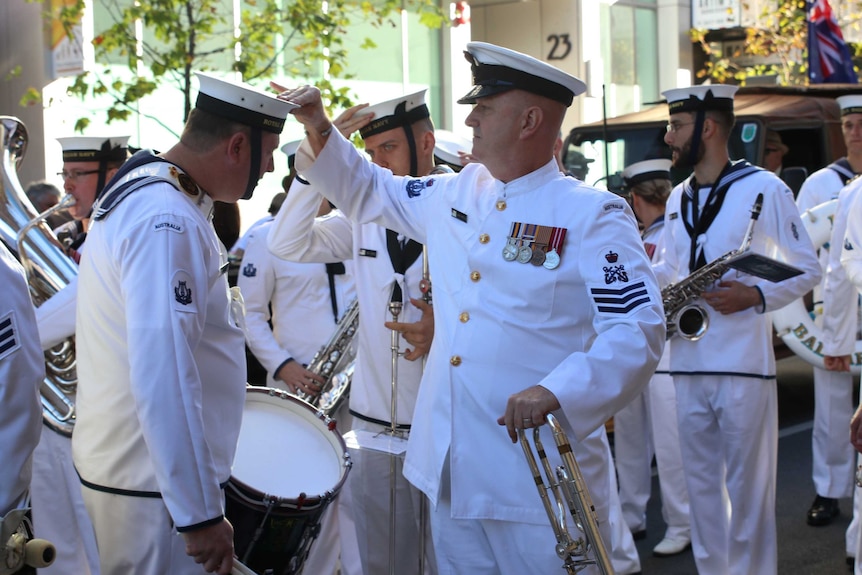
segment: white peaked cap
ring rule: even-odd
[[[469,42],[465,54],[466,59],[471,62],[474,88],[457,102],[463,104],[473,104],[480,98],[493,95],[514,89],[518,89],[544,96],[570,107],[574,97],[586,92],[586,85],[582,80],[534,57],[506,48],[483,42]]]
[[[62,148],[62,158],[64,162],[78,162],[109,160],[125,160],[127,156],[127,146],[130,136],[114,136],[110,137],[100,136],[75,136],[71,137],[56,138]]]
[[[371,122],[360,130],[360,135],[363,139],[369,136],[388,131],[395,128],[410,125],[419,120],[431,117],[425,101],[427,88],[417,92],[381,102],[358,111],[356,116],[360,117],[373,113],[374,117]]]
[[[622,175],[625,181],[626,185],[630,187],[642,182],[657,179],[665,179],[670,180],[670,169],[673,161],[667,159],[652,159],[634,163],[628,166],[623,170]]]
[[[434,155],[441,160],[450,164],[457,166],[461,166],[461,160],[457,151],[462,151],[467,153],[471,153],[472,147],[472,141],[453,132],[440,129],[434,131],[436,143],[435,141]]]
[[[856,94],[850,95],[841,96],[836,99],[841,109],[841,114],[842,116],[855,113],[862,113],[862,94]]]
[[[718,110],[733,111],[733,99],[738,87],[733,85],[713,84],[711,85],[700,85],[683,88],[677,88],[664,91],[661,95],[666,98],[670,114],[682,112],[692,112],[702,110]]]
[[[201,72],[195,72],[200,84],[199,91],[195,107],[221,117],[277,134],[281,133],[288,113],[298,106],[277,98],[274,94],[264,92],[247,84],[229,81]]]
[[[295,155],[302,141],[303,140],[295,140],[285,144],[280,148],[283,153],[288,157]]]

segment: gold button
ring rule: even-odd
[[[460,321],[463,323],[469,322],[470,316],[469,312],[461,312],[459,316]]]
[[[506,210],[507,204],[505,200],[498,200],[496,203],[496,208],[498,211],[502,211]]]
[[[450,359],[450,364],[453,366],[458,366],[461,364],[461,360],[460,356],[456,355],[453,355]]]
[[[477,282],[481,279],[481,275],[478,271],[475,271],[471,272],[470,277],[472,281]]]
[[[479,236],[479,242],[483,244],[487,244],[490,240],[490,238],[488,234],[484,233]]]

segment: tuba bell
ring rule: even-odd
[[[0,172],[0,239],[18,258],[26,271],[32,299],[39,306],[77,277],[77,268],[44,220],[56,208],[38,215],[22,189],[16,169],[26,153],[28,138],[26,126],[18,119],[10,116],[0,116],[0,139],[2,158]],[[44,422],[57,432],[70,436],[75,422],[75,409],[74,400],[77,384],[74,338],[70,338],[46,352],[46,376],[41,385],[41,396]]]

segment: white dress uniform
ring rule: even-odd
[[[390,426],[392,378],[390,339],[391,333],[383,324],[393,318],[388,308],[394,282],[402,288],[404,305],[397,321],[410,323],[420,320],[421,312],[408,302],[410,298],[421,299],[422,260],[421,255],[401,274],[395,272],[387,248],[387,233],[385,228],[375,224],[354,225],[339,210],[315,220],[314,216],[321,199],[316,187],[297,178],[269,233],[269,249],[279,257],[301,262],[327,262],[349,260],[353,263],[360,311],[355,372],[351,384],[349,403],[353,418],[353,429],[381,432]],[[389,572],[389,485],[390,459],[388,455],[365,448],[351,451],[354,465],[345,487],[351,494],[355,522],[364,572],[368,574]],[[397,460],[396,506],[397,514],[395,572],[401,574],[416,572],[418,566],[420,493],[401,477],[402,458]],[[422,375],[422,361],[407,361],[400,355],[397,365],[396,424],[409,430]],[[426,573],[435,573],[433,561],[429,561]],[[431,550],[430,541],[425,549]]]
[[[654,452],[658,472],[662,506],[662,515],[667,527],[665,538],[679,540],[690,539],[689,502],[682,465],[677,418],[676,392],[670,372],[670,346],[666,345],[659,363],[646,391],[614,416],[616,465],[619,477],[621,502],[626,522],[633,531],[646,528],[646,506],[651,492],[651,460]],[[656,261],[661,257],[664,220],[663,216],[650,225],[641,235],[652,261]]]
[[[44,358],[42,354],[27,279],[23,269],[4,244],[0,243],[0,283],[3,287],[3,296],[0,300],[0,406],[0,434],[3,440],[3,463],[0,467],[0,520],[10,511],[27,506],[31,477],[33,453],[38,443],[42,426],[42,413],[39,389],[45,374]]]
[[[853,395],[853,375],[848,372],[836,372],[814,367],[814,425],[812,431],[812,475],[817,495],[835,499],[853,496],[854,449],[847,439],[847,423],[854,412]],[[797,198],[797,203],[800,213],[837,198],[847,178],[828,166],[813,173],[803,184]],[[820,264],[824,274],[823,279],[814,290],[815,311],[824,310],[827,295],[825,291],[826,272],[832,247],[831,243],[820,248]],[[819,313],[815,316],[815,324],[827,330],[825,317]],[[845,318],[855,319],[856,314],[848,313],[846,307],[840,314]],[[840,257],[840,247],[836,256],[836,263]],[[858,307],[852,301],[852,308]]]
[[[660,295],[626,202],[561,175],[554,159],[538,170],[506,184],[493,178],[482,164],[469,164],[458,175],[403,179],[368,163],[343,137],[333,132],[317,160],[311,163],[306,143],[301,146],[296,163],[299,172],[326,191],[351,220],[382,224],[426,244],[434,277],[435,335],[420,388],[403,474],[431,499],[437,562],[461,559],[446,556],[451,549],[441,546],[435,521],[468,519],[501,533],[501,540],[518,531],[540,533],[491,550],[474,550],[478,560],[487,560],[503,572],[522,572],[525,560],[547,573],[561,566],[554,553],[552,532],[546,515],[533,483],[520,446],[512,443],[496,421],[504,412],[508,396],[538,383],[554,393],[562,407],[557,413],[574,442],[586,439],[645,386],[660,355],[665,337]],[[515,227],[524,228],[512,241],[528,241],[521,235],[550,228],[549,251],[548,267],[504,260],[502,253]],[[453,532],[448,540],[464,548],[471,544],[470,535]],[[602,525],[607,526],[607,507],[594,495]],[[605,480],[589,488],[604,491],[610,483],[605,467]]]
[[[178,187],[165,182],[152,183],[120,200],[101,220],[98,205],[80,267],[79,290],[89,296],[78,301],[77,334],[79,384],[77,398],[78,417],[72,443],[74,461],[84,487],[84,499],[96,529],[103,575],[137,572],[160,573],[202,573],[202,567],[186,554],[180,532],[220,522],[224,512],[223,486],[230,476],[245,398],[245,364],[242,332],[233,319],[226,275],[226,257],[211,225],[212,200],[175,167],[163,162],[154,164],[174,178]],[[139,517],[134,534],[118,527],[115,517]]]
[[[676,386],[681,446],[690,503],[693,551],[700,574],[775,574],[777,567],[775,515],[775,483],[777,448],[777,396],[770,320],[765,312],[782,307],[800,297],[820,280],[820,270],[812,244],[803,226],[789,189],[773,173],[758,169],[754,173],[734,181],[710,228],[699,242],[706,263],[740,247],[751,216],[750,211],[759,192],[764,195],[762,211],[753,231],[751,251],[766,255],[775,245],[788,263],[804,271],[803,275],[775,283],[730,270],[722,278],[758,287],[765,304],[727,315],[716,313],[701,300],[697,300],[709,313],[710,325],[702,340],[689,341],[677,336],[671,339],[671,372]],[[681,201],[689,180],[674,188],[667,203],[663,261],[660,268],[662,283],[679,281],[688,276],[691,240],[684,224],[690,214],[681,211]],[[701,213],[712,188],[703,185],[699,191]]]

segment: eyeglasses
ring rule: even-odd
[[[666,127],[666,131],[669,133],[675,133],[681,130],[683,127],[694,124],[694,122],[669,122]]]
[[[69,172],[65,171],[66,170],[57,173],[57,176],[61,177],[65,181],[74,181],[78,180],[81,176],[88,175],[97,173],[101,170],[96,169],[94,170],[74,170]]]

